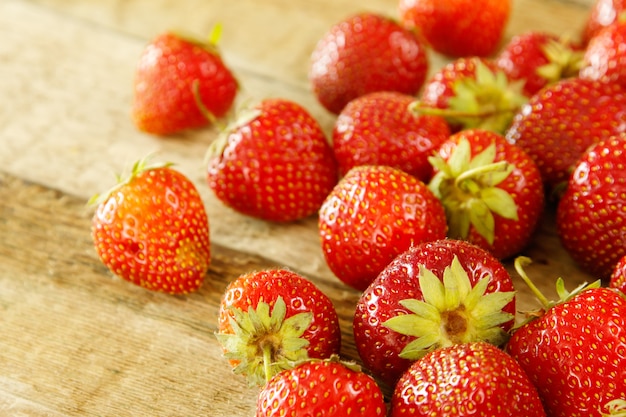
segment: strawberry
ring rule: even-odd
[[[425,47],[413,31],[404,29],[399,23],[387,17],[373,13],[360,13],[345,19],[332,26],[317,43],[310,57],[309,79],[314,93],[321,104],[332,113],[338,114],[348,102],[364,94],[376,91],[395,91],[411,95],[415,94],[421,87],[426,77],[429,65]]]
[[[626,64],[626,52],[623,47],[626,42],[626,20],[620,20],[604,28],[591,38],[586,48],[584,56],[584,67],[581,71],[580,76],[587,79],[607,81],[608,82],[617,82],[626,88],[626,71],[624,67]]]
[[[389,165],[400,169],[424,181],[428,181],[432,175],[432,168],[427,158],[450,134],[450,130],[445,120],[437,116],[419,116],[408,110],[415,97],[395,92],[373,92],[355,99],[344,108],[337,119],[332,132],[333,149],[342,175],[355,166],[364,165]]]
[[[509,355],[491,344],[482,342],[475,342],[438,349],[412,364],[403,375],[395,388],[391,403],[390,417],[412,416],[435,416],[444,415],[448,417],[482,416],[503,417],[513,416],[542,417],[546,416],[537,391],[520,365]]]
[[[616,264],[613,269],[610,278],[609,287],[618,289],[626,295],[626,254],[620,258],[620,259]]]
[[[512,328],[515,310],[515,296],[512,280],[502,263],[485,250],[466,241],[445,239],[416,245],[401,254],[386,267],[362,295],[357,303],[353,324],[355,342],[360,357],[367,368],[383,381],[392,386],[413,362],[433,350],[450,345],[475,341],[484,341],[499,345],[507,341],[507,331]]]
[[[420,33],[437,52],[454,57],[479,56],[488,56],[495,51],[501,40],[511,12],[511,0],[506,0],[399,0],[400,21],[407,27],[414,29]]]
[[[397,255],[415,244],[445,237],[447,229],[444,210],[440,202],[423,182],[404,172],[388,166],[359,166],[349,171],[331,192],[321,207],[319,214],[319,231],[324,255],[328,265],[335,275],[344,283],[358,290],[364,290],[374,279]]]
[[[521,148],[507,143],[503,136],[491,131],[472,129],[459,132],[441,145],[437,156],[430,158],[436,173],[429,184],[429,188],[442,202],[446,210],[449,228],[448,237],[467,240],[489,251],[499,259],[507,258],[519,252],[528,244],[541,217],[544,204],[544,192],[540,173],[535,163]]]
[[[524,80],[524,95],[531,96],[546,86],[562,79],[578,76],[579,72],[583,65],[583,57],[584,53],[579,45],[547,32],[537,31],[527,31],[513,37],[504,47],[495,59],[496,65],[504,71],[511,80]]]
[[[582,35],[583,41],[586,44],[600,31],[604,28],[614,23],[623,12],[626,11],[626,0],[596,0],[593,5],[588,15],[584,26]]]
[[[122,179],[112,190],[101,196],[96,196],[91,200],[98,205],[92,220],[92,234],[97,254],[110,271],[123,279],[150,290],[178,294],[184,294],[197,290],[201,285],[210,263],[210,248],[208,218],[201,198],[192,182],[185,176],[167,164],[150,166],[145,159],[137,162],[128,178]]]
[[[224,115],[231,107],[237,94],[238,84],[230,69],[223,61],[215,44],[217,35],[213,35],[210,43],[203,43],[168,31],[158,36],[148,44],[141,56],[135,73],[132,118],[138,129],[148,133],[160,135],[169,135],[188,129],[200,128],[207,125],[216,118]]]
[[[346,364],[333,360],[314,360],[303,363],[292,369],[283,371],[270,380],[260,393],[257,402],[256,417],[284,416],[297,417],[307,417],[311,416],[320,417],[353,416],[386,417],[386,407],[381,389],[373,379],[352,364]]]
[[[556,222],[558,235],[563,246],[571,256],[583,269],[599,278],[608,278],[620,258],[626,256],[626,133],[605,139],[589,147],[577,163],[564,192],[558,203]]]
[[[599,282],[586,286],[579,287],[571,293],[565,290],[563,280],[559,279],[557,283],[558,301],[549,302],[536,288],[522,269],[531,259],[521,257],[516,260],[515,266],[521,276],[541,301],[545,311],[521,326],[512,335],[505,349],[520,363],[537,389],[548,415],[555,417],[601,417],[608,408],[616,408],[617,402],[626,400],[626,298],[617,290],[599,287]]]
[[[548,189],[553,189],[567,180],[572,169],[587,147],[604,138],[626,131],[626,91],[618,85],[576,78],[563,80],[545,88],[522,107],[515,117],[510,128],[506,133],[507,140],[525,150],[534,160],[542,174],[542,178]]]
[[[282,269],[272,269],[243,274],[229,284],[222,297],[220,307],[217,337],[235,373],[246,376],[251,384],[262,385],[280,371],[291,368],[295,362],[315,358],[323,359],[339,353],[341,342],[337,313],[330,299],[311,281],[294,272]]]
[[[208,163],[207,180],[210,187],[222,202],[243,214],[270,221],[287,222],[307,217],[315,213],[338,180],[337,167],[332,150],[318,122],[301,105],[286,99],[265,99],[246,112],[213,143],[208,153]]]

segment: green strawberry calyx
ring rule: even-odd
[[[515,292],[498,291],[491,293],[486,293],[491,277],[484,277],[472,287],[469,277],[456,255],[450,265],[445,268],[442,281],[422,265],[420,266],[419,283],[423,296],[423,301],[415,299],[405,299],[399,303],[411,313],[398,315],[385,321],[383,325],[398,333],[416,338],[404,347],[399,356],[406,359],[417,360],[436,348],[477,341],[483,341],[498,345],[504,344],[508,339],[508,333],[500,326],[515,319],[513,315],[502,310],[515,298]]]
[[[604,408],[609,412],[607,413],[603,413],[601,417],[626,417],[626,399],[617,399],[611,401],[606,404]]]
[[[567,39],[562,39],[557,41],[551,39],[544,45],[542,49],[545,56],[549,62],[536,70],[537,74],[548,81],[548,83],[553,83],[565,78],[573,77],[578,75],[580,71],[584,66],[584,52],[581,50],[576,50],[569,46]]]
[[[446,162],[439,154],[429,158],[429,162],[437,171],[427,186],[437,196],[444,206],[448,222],[449,230],[448,235],[453,238],[468,239],[471,225],[491,246],[495,238],[495,229],[496,215],[507,219],[518,220],[518,208],[512,196],[507,191],[497,186],[502,182],[513,172],[516,166],[506,161],[495,161],[496,153],[496,147],[494,143],[472,158],[471,153],[471,145],[465,137],[461,137],[459,142]]]
[[[308,359],[307,347],[310,342],[302,336],[312,323],[313,317],[312,312],[302,312],[286,318],[286,303],[280,295],[276,300],[271,311],[268,303],[262,301],[258,303],[256,309],[251,306],[247,311],[237,308],[231,308],[232,314],[229,320],[233,333],[217,333],[216,337],[224,349],[224,355],[227,359],[238,363],[233,369],[235,373],[247,376],[251,385],[262,385],[280,371],[293,368],[295,364]]]

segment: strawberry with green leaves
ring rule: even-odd
[[[413,246],[395,259],[383,270],[362,295],[357,304],[353,322],[354,336],[358,353],[364,364],[375,376],[392,386],[413,362],[434,350],[451,345],[480,341],[501,345],[507,341],[509,331],[513,325],[515,310],[515,294],[512,280],[502,263],[485,250],[466,241],[444,239]]]
[[[323,359],[339,353],[341,342],[341,337],[337,314],[331,300],[312,282],[299,274],[283,269],[273,269],[243,274],[229,284],[222,297],[220,307],[217,337],[235,373],[246,377],[251,385],[263,385],[279,372],[293,367],[294,363],[314,358]]]
[[[455,134],[442,144],[437,155],[430,158],[436,172],[429,184],[429,188],[443,203],[446,213],[449,228],[448,237],[467,240],[489,251],[500,260],[519,253],[529,243],[543,212],[544,202],[544,191],[540,173],[534,162],[521,148],[507,143],[503,136],[487,130],[469,129]]]
[[[112,272],[123,279],[150,290],[176,294],[183,294],[195,291],[201,286],[210,263],[210,247],[208,218],[201,198],[194,184],[183,174],[173,169],[169,164],[151,165],[145,159],[136,163],[128,178],[120,178],[118,184],[106,194],[94,197],[91,201],[98,205],[92,220],[92,235],[98,256]]]

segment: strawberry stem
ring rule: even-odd
[[[541,292],[538,288],[530,279],[522,267],[529,265],[533,261],[529,258],[524,256],[520,256],[515,259],[514,264],[515,269],[521,277],[525,283],[531,290],[535,296],[546,309],[550,308],[554,304],[546,298]]]
[[[269,344],[265,344],[262,349],[265,378],[268,383],[273,376],[272,367],[273,347]]]

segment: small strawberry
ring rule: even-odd
[[[244,214],[269,221],[286,222],[297,220],[314,214],[338,180],[337,166],[330,146],[318,122],[300,104],[284,99],[265,99],[256,105],[222,133],[209,149],[207,180],[210,187],[221,201],[232,208]]]
[[[275,269],[243,274],[229,284],[223,295],[220,306],[217,337],[235,373],[246,376],[251,384],[262,385],[280,371],[291,368],[295,362],[315,358],[323,359],[339,353],[341,342],[340,330],[336,311],[330,299],[310,281],[297,273],[282,269]]]
[[[359,290],[364,290],[374,279],[397,255],[415,244],[445,237],[447,229],[444,210],[440,202],[423,182],[404,172],[388,166],[359,166],[349,171],[331,192],[321,207],[319,214],[319,231],[324,255],[329,267],[339,279],[348,285]]]
[[[439,349],[416,361],[403,375],[396,386],[391,401],[390,417],[412,417],[425,416],[467,417],[474,416],[507,417],[511,416],[542,417],[546,416],[537,391],[520,365],[509,355],[491,344],[482,342],[473,342]]]
[[[507,143],[503,136],[490,131],[475,129],[460,131],[441,145],[438,155],[430,158],[436,173],[429,184],[429,188],[442,202],[445,208],[449,226],[448,237],[467,240],[489,251],[499,259],[507,258],[519,252],[528,244],[541,217],[544,204],[544,191],[540,173],[534,162],[521,148]]]
[[[616,288],[626,294],[626,255],[623,255],[617,263],[613,269],[610,278],[609,286],[612,288]]]
[[[626,0],[596,0],[593,5],[587,17],[582,35],[583,41],[586,44],[600,31],[604,28],[614,23],[622,13],[626,11]]]
[[[520,257],[514,263],[518,272],[543,304],[544,313],[522,325],[513,332],[506,349],[520,364],[537,388],[547,413],[553,417],[602,417],[607,409],[614,407],[618,401],[626,399],[626,298],[617,290],[599,287],[599,282],[578,288],[570,293],[565,290],[563,280],[559,279],[557,283],[557,291],[560,298],[558,302],[550,302],[537,289],[522,269],[531,259]]]
[[[626,52],[623,46],[626,42],[626,19],[621,19],[599,31],[589,42],[585,51],[584,58],[584,67],[579,74],[582,78],[612,82],[616,82],[626,88]]]
[[[604,138],[626,131],[626,90],[616,84],[605,83],[577,78],[563,80],[545,88],[520,109],[506,135],[508,141],[519,146],[527,152],[535,162],[542,174],[542,178],[548,189],[552,189],[566,181],[575,164],[589,146]]]
[[[438,348],[473,341],[486,341],[499,346],[507,341],[507,332],[513,325],[515,309],[515,295],[512,281],[504,265],[488,252],[466,241],[445,239],[416,245],[401,254],[386,267],[362,295],[357,304],[353,324],[355,342],[359,354],[365,366],[377,377],[392,386],[413,361]]]
[[[338,22],[319,40],[312,53],[310,61],[309,78],[314,94],[323,106],[332,113],[338,114],[348,102],[364,94],[376,91],[393,91],[413,95],[420,89],[426,77],[429,64],[425,46],[413,32],[405,29],[397,22],[387,17],[372,13],[361,13]]]
[[[166,164],[149,166],[146,159],[135,164],[129,177],[122,180],[105,195],[93,197],[92,202],[99,204],[92,220],[92,234],[97,254],[110,271],[124,279],[147,289],[175,294],[184,294],[197,290],[201,285],[210,262],[210,248],[208,220],[202,200],[193,183],[186,177]]]
[[[132,118],[138,129],[152,134],[167,135],[190,129],[206,126],[215,118],[223,116],[232,106],[238,89],[238,84],[231,71],[223,61],[215,45],[218,31],[209,43],[203,43],[171,32],[167,32],[156,37],[144,50],[136,70],[134,85],[134,101],[132,111]]]
[[[399,5],[399,10],[401,21],[405,26],[416,30],[427,40],[434,50],[445,55],[456,57],[477,56],[488,56],[494,52],[502,39],[511,11],[511,0],[400,0]]]
[[[292,369],[286,370],[278,374],[266,384],[258,396],[256,417],[288,416],[293,417],[325,417],[348,416],[386,417],[387,411],[382,392],[376,381],[352,364],[346,364],[333,360],[313,360],[299,365]]]
[[[450,130],[444,118],[436,116],[417,115],[409,110],[409,106],[414,100],[413,96],[392,92],[373,92],[355,99],[344,108],[337,119],[332,132],[333,149],[342,175],[346,173],[353,167],[363,165],[386,165],[398,168],[424,181],[428,181],[432,175],[432,167],[428,161],[428,157],[450,134]]]
[[[599,278],[608,278],[620,258],[626,255],[626,133],[621,135],[602,140],[588,148],[577,163],[565,190],[558,203],[556,222],[558,235],[563,246],[571,256],[583,269]]]

